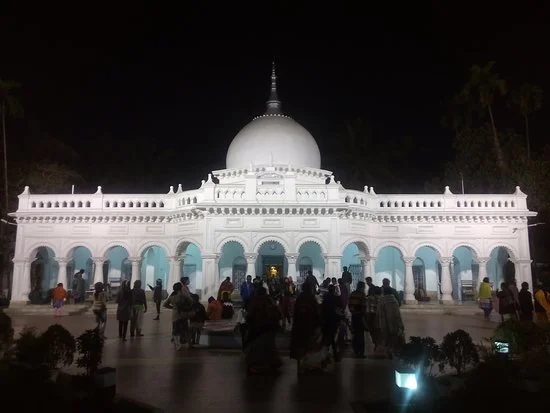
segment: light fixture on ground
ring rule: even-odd
[[[400,369],[395,370],[394,377],[395,375],[395,383],[393,387],[391,403],[394,405],[399,406],[406,406],[414,403],[414,400],[419,388],[418,375],[414,370],[408,369]]]

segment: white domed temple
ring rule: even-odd
[[[479,282],[486,276],[497,286],[508,271],[513,271],[518,282],[531,281],[531,271],[527,219],[537,214],[528,210],[525,195],[518,187],[513,194],[503,195],[452,194],[447,187],[442,194],[411,194],[387,195],[375,193],[374,188],[365,186],[364,191],[348,190],[329,171],[321,169],[321,155],[315,140],[305,128],[282,112],[273,71],[270,96],[265,114],[255,118],[236,135],[228,149],[225,169],[213,171],[197,189],[183,190],[181,186],[164,194],[104,194],[100,186],[94,194],[62,194],[34,195],[27,186],[19,196],[18,210],[11,214],[18,224],[12,287],[12,303],[26,303],[32,290],[45,294],[59,281],[71,287],[74,272],[82,268],[88,286],[100,280],[115,285],[123,279],[140,279],[150,284],[160,277],[168,288],[185,274],[191,278],[191,288],[205,298],[215,294],[221,281],[228,276],[238,285],[246,275],[289,275],[299,282],[306,271],[311,270],[317,278],[340,276],[343,266],[349,267],[355,281],[370,275],[378,285],[386,277],[398,291],[402,291],[406,303],[414,303],[420,290],[432,302],[448,303],[471,300]]]

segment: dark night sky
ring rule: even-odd
[[[270,63],[275,58],[278,67],[279,93],[285,111],[308,129],[320,145],[324,168],[334,168],[324,148],[344,129],[344,122],[361,116],[370,120],[382,140],[412,135],[417,141],[418,153],[413,161],[419,172],[411,178],[411,190],[421,190],[424,181],[441,172],[443,162],[452,158],[451,132],[440,128],[441,99],[454,93],[466,79],[469,66],[495,59],[498,72],[513,84],[525,81],[539,84],[550,94],[550,71],[548,15],[541,2],[524,2],[507,10],[503,5],[485,10],[459,2],[456,7],[428,5],[405,8],[394,2],[378,9],[320,10],[318,5],[302,10],[278,2],[274,10],[257,7],[239,10],[200,10],[190,7],[159,12],[135,3],[128,10],[45,10],[32,16],[15,12],[1,16],[0,33],[1,45],[0,78],[19,80],[24,86],[25,121],[36,121],[42,131],[72,146],[80,155],[78,163],[86,181],[82,189],[103,185],[106,192],[164,191],[181,182],[187,187],[197,186],[210,170],[224,168],[226,150],[234,135],[256,115],[263,113],[268,94]],[[130,147],[148,147],[152,142],[176,155],[170,162],[159,161],[151,168]],[[540,147],[550,126],[550,101],[533,121],[535,139]],[[102,173],[133,168],[137,171],[151,177],[144,188],[142,180],[112,178],[106,187]],[[21,130],[10,137],[10,148],[18,150],[16,141]]]

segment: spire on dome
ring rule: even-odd
[[[275,64],[276,63],[272,62],[271,85],[270,97],[267,103],[267,109],[265,113],[267,115],[278,114],[282,114],[281,107],[281,103],[278,98],[277,89],[277,78],[275,70]]]

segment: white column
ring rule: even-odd
[[[371,256],[370,257],[370,273],[373,280],[373,282],[376,286],[377,281],[376,280],[377,273],[376,275],[376,261],[377,257]]]
[[[483,279],[488,276],[487,275],[487,262],[489,261],[489,257],[478,257],[477,260],[479,267],[478,277],[477,281],[477,285],[475,293],[477,297],[477,295],[479,291],[479,288]]]
[[[327,254],[323,254],[322,256],[324,261],[324,277],[321,273],[321,276],[323,276],[323,280],[328,277],[332,277],[332,273],[331,275],[330,272],[329,259]]]
[[[415,289],[413,271],[413,263],[417,257],[404,257],[403,259],[405,263],[405,272],[404,295],[404,300],[406,304],[415,304],[417,303],[416,299],[414,295]]]
[[[217,280],[217,273],[219,272],[215,267],[218,255],[216,254],[208,254],[204,253],[206,254],[202,254],[203,276],[204,281],[203,286],[204,297],[207,298],[210,296],[216,296],[217,294],[216,288]]]
[[[297,260],[298,260],[299,255],[294,253],[286,253],[285,255],[287,260],[288,266],[288,270],[286,275],[292,277],[293,281],[296,282],[298,278]]]
[[[103,282],[103,270],[104,258],[102,257],[95,257],[93,258],[94,266],[94,272],[93,283],[94,285],[99,282]]]
[[[129,257],[129,261],[130,260],[132,265],[131,272],[130,285],[133,289],[133,285],[136,280],[141,279],[141,275],[140,268],[141,258],[139,257]]]
[[[215,254],[214,269],[215,273],[215,277],[216,283],[220,283],[221,285],[220,272],[219,263],[221,256],[221,254]]]
[[[56,258],[57,261],[59,265],[57,283],[62,283],[65,289],[69,288],[68,287],[68,279],[67,268],[67,264],[69,260],[65,258]]]
[[[452,291],[452,282],[450,270],[450,264],[452,261],[452,257],[441,257],[440,261],[442,269],[441,280],[441,290],[442,294],[441,301],[444,304],[453,304]]]
[[[256,275],[256,262],[258,254],[253,252],[251,253],[247,253],[246,252],[245,257],[247,261],[247,275],[250,275],[254,278]],[[289,268],[290,266],[290,260],[289,262]]]
[[[369,277],[373,278],[372,275],[372,271],[371,258],[369,257],[365,257],[361,259],[361,263],[363,268],[365,280],[366,280],[367,277]],[[373,280],[374,283],[374,278]]]
[[[11,303],[21,303],[23,304],[28,302],[28,295],[31,289],[30,282],[30,274],[31,264],[30,260],[26,259],[13,259],[14,267],[13,271]]]
[[[532,260],[528,259],[518,259],[514,261],[515,269],[515,274],[516,282],[519,289],[523,281],[529,283],[530,288],[533,289],[533,283],[531,271],[531,266]]]
[[[169,262],[169,271],[168,275],[167,284],[164,288],[168,291],[172,291],[173,287],[174,284],[179,281],[178,278],[179,261],[179,257],[171,256],[167,257],[167,258]]]
[[[339,278],[341,274],[340,266],[341,264],[341,260],[342,256],[332,255],[327,257],[329,271],[328,273],[332,279],[332,277],[334,277]]]

